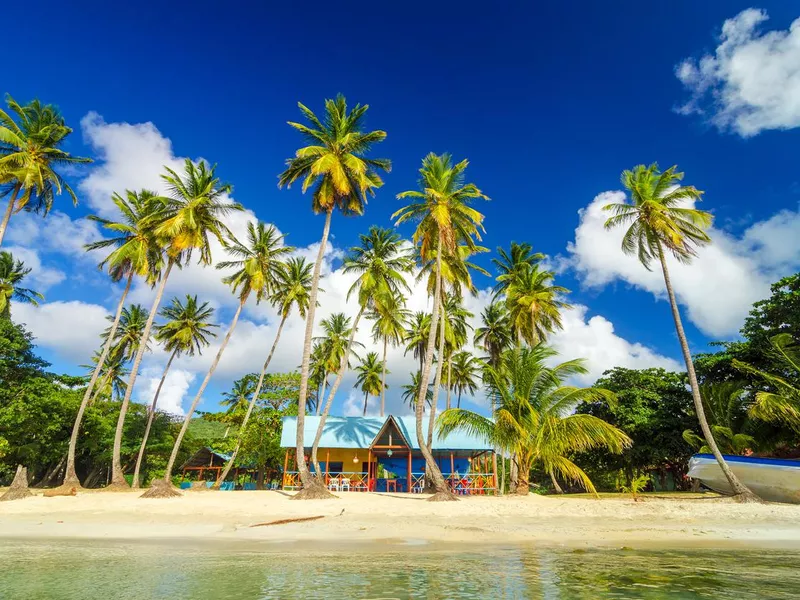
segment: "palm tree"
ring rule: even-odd
[[[328,414],[338,385],[344,372],[351,367],[351,359],[360,359],[355,349],[364,345],[353,340],[355,331],[351,324],[351,319],[343,313],[334,313],[328,318],[322,320],[320,324],[325,334],[321,337],[315,338],[315,342],[321,344],[321,355],[324,362],[325,375],[326,381],[328,374],[336,374],[335,384],[329,391],[315,436],[315,440],[312,444],[311,461],[314,466],[317,476],[322,475],[317,458],[318,443],[321,438],[324,421]],[[322,401],[318,399],[316,409],[318,415],[322,406]]]
[[[505,288],[507,305],[511,326],[516,336],[517,344],[521,344],[523,340],[532,346],[546,340],[548,335],[563,327],[561,316],[561,310],[572,308],[569,304],[559,299],[561,295],[570,292],[565,287],[550,284],[554,278],[554,273],[540,268],[536,265],[532,266],[526,265],[516,272]]]
[[[420,173],[420,191],[409,191],[399,194],[398,199],[411,198],[416,201],[394,213],[397,225],[409,221],[418,221],[412,240],[418,248],[420,260],[424,263],[436,258],[436,275],[431,322],[416,405],[416,431],[421,451],[426,461],[426,471],[437,491],[432,500],[454,500],[426,442],[422,427],[423,404],[432,365],[440,308],[442,289],[442,271],[443,255],[454,256],[458,251],[458,245],[463,244],[471,250],[476,248],[475,239],[479,240],[484,216],[469,205],[476,199],[489,199],[473,184],[464,184],[464,174],[469,162],[464,160],[454,165],[449,154],[438,156],[432,153],[425,157]]]
[[[75,456],[78,436],[84,413],[105,363],[108,358],[111,347],[134,276],[145,277],[152,284],[160,269],[161,257],[161,248],[154,236],[152,224],[164,208],[164,199],[148,191],[137,192],[127,191],[125,197],[115,193],[112,200],[121,213],[122,221],[114,222],[91,214],[88,218],[102,224],[104,228],[114,232],[114,237],[90,244],[85,247],[88,251],[110,248],[114,248],[110,254],[99,263],[98,269],[107,268],[112,281],[117,282],[125,278],[126,284],[118,303],[117,309],[94,371],[89,381],[73,425],[64,480],[62,485],[63,489],[80,488],[81,484],[75,470]]]
[[[166,166],[165,173],[161,177],[165,184],[167,192],[163,210],[151,219],[154,234],[166,256],[166,267],[162,273],[145,330],[145,337],[148,337],[173,265],[189,262],[195,249],[199,254],[199,264],[206,265],[212,264],[211,237],[216,239],[224,246],[228,245],[225,237],[231,235],[223,219],[233,212],[243,210],[242,206],[237,203],[228,201],[226,197],[232,190],[231,186],[223,183],[216,177],[215,166],[208,168],[204,162],[196,165],[187,159],[184,165],[184,172],[182,176]],[[130,399],[143,356],[143,349],[134,358],[130,379],[122,405],[115,435],[112,463],[112,486],[128,488],[124,478],[120,457],[122,430]]]
[[[483,365],[480,360],[467,351],[461,351],[452,356],[452,385],[457,394],[457,408],[460,408],[461,397],[464,392],[470,395],[474,395],[477,390],[479,380],[482,370]]]
[[[274,283],[277,277],[276,273],[282,269],[282,258],[294,249],[283,244],[283,236],[272,225],[254,224],[249,222],[246,245],[239,241],[229,231],[226,251],[237,260],[221,261],[216,265],[216,269],[234,269],[233,273],[223,278],[223,282],[231,287],[232,292],[238,295],[238,304],[226,334],[209,368],[194,397],[174,444],[164,475],[163,483],[151,489],[153,493],[146,493],[145,497],[167,497],[179,493],[172,489],[171,481],[172,471],[182,442],[198,404],[217,367],[235,329],[244,306],[251,295],[255,297],[256,303],[271,296],[274,291]]]
[[[142,346],[146,350],[150,349],[149,339],[143,344],[145,327],[149,317],[148,311],[141,304],[132,304],[123,308],[117,328],[112,336],[113,324],[103,332],[103,336],[112,337],[112,345],[110,352],[112,358],[118,357],[124,362],[130,361]],[[112,319],[107,316],[108,321]]]
[[[525,496],[529,491],[529,475],[532,467],[537,464],[555,481],[556,474],[581,486],[590,492],[596,493],[594,486],[585,473],[568,458],[571,454],[601,447],[618,454],[632,443],[629,437],[620,430],[592,415],[571,414],[575,406],[582,401],[614,401],[614,393],[598,388],[581,388],[563,384],[564,380],[587,372],[581,360],[573,360],[549,368],[545,364],[558,353],[540,344],[533,347],[507,351],[502,358],[502,372],[489,367],[489,392],[498,398],[492,418],[464,409],[451,409],[439,415],[438,426],[440,435],[445,436],[456,430],[467,431],[514,455],[519,468],[517,493]]]
[[[445,343],[442,354],[447,363],[446,386],[447,390],[446,401],[446,409],[451,408],[451,393],[454,387],[452,370],[453,366],[453,355],[468,341],[468,332],[472,327],[467,320],[475,316],[463,307],[461,296],[454,294],[448,294],[443,303],[445,330]]]
[[[622,225],[630,225],[623,237],[622,249],[625,254],[635,255],[648,271],[653,260],[660,262],[676,328],[686,366],[696,412],[704,438],[719,464],[737,498],[742,501],[756,501],[760,500],[732,473],[717,446],[706,418],[695,371],[671,281],[666,260],[666,253],[671,254],[679,263],[688,264],[696,254],[696,247],[710,243],[710,238],[706,232],[713,222],[711,213],[684,206],[701,199],[702,192],[691,186],[679,185],[684,175],[674,166],[663,172],[659,172],[657,163],[648,166],[639,165],[622,173],[622,182],[631,195],[631,202],[611,203],[602,208],[614,214],[605,223],[606,230]]]
[[[415,409],[421,383],[421,373],[419,370],[411,374],[411,382],[402,386],[403,391],[401,395],[403,401],[413,409]],[[431,384],[428,384],[425,396],[425,404],[430,407],[432,405],[433,397],[433,388]]]
[[[387,354],[388,346],[396,347],[401,344],[405,336],[405,326],[411,313],[403,307],[403,297],[398,295],[393,301],[393,305],[385,309],[372,311],[368,316],[373,322],[372,334],[374,342],[383,341],[383,370],[381,382],[380,416],[384,416],[385,410],[385,392],[388,387],[386,383]]]
[[[318,463],[316,459],[318,447],[329,411],[347,368],[347,362],[361,318],[366,310],[391,310],[394,305],[394,299],[403,292],[411,292],[404,276],[413,269],[413,261],[409,252],[403,246],[400,236],[391,230],[372,225],[367,234],[360,235],[360,245],[351,248],[342,269],[345,274],[358,274],[357,278],[348,291],[348,301],[353,294],[357,295],[359,309],[356,315],[342,356],[336,370],[336,375],[323,409],[312,448],[312,460],[316,467]]]
[[[285,323],[295,306],[301,318],[306,318],[309,306],[312,274],[312,266],[303,258],[291,257],[275,271],[275,280],[270,283],[270,287],[273,291],[270,302],[279,309],[281,319],[272,346],[263,366],[239,431],[235,448],[216,483],[217,489],[229,473],[239,452],[250,417],[262,387],[265,375],[278,344]]]
[[[367,412],[369,396],[376,396],[380,394],[383,386],[382,379],[383,364],[379,359],[377,352],[369,352],[359,365],[355,369],[357,376],[355,386],[360,386],[360,390],[365,393],[363,416],[366,416]]]
[[[545,255],[541,253],[533,253],[531,244],[525,243],[519,244],[513,241],[508,252],[501,247],[496,248],[500,258],[491,259],[496,268],[498,273],[496,280],[497,282],[494,288],[495,297],[505,293],[512,282],[525,270],[529,267],[534,267],[544,259]]]
[[[38,292],[21,286],[23,280],[31,272],[31,268],[26,268],[21,260],[15,260],[10,252],[2,251],[0,255],[0,317],[10,318],[11,301],[26,303],[37,305],[39,301],[44,299],[43,295]]]
[[[405,354],[411,351],[414,358],[419,360],[420,364],[420,372],[422,372],[427,346],[427,341],[430,336],[432,315],[418,310],[408,321],[408,325],[404,335],[404,342],[406,343]]]
[[[497,368],[503,352],[513,346],[513,336],[510,325],[508,313],[504,303],[494,301],[481,312],[481,319],[482,325],[475,330],[474,342],[487,352],[486,361],[488,365]]]
[[[364,115],[369,105],[357,105],[348,113],[345,97],[340,95],[334,100],[325,100],[325,118],[321,121],[309,108],[298,102],[298,106],[310,125],[288,122],[311,144],[297,150],[294,157],[287,160],[287,167],[279,178],[279,187],[288,187],[299,179],[303,180],[302,189],[304,193],[313,186],[312,209],[315,214],[325,213],[325,222],[313,274],[309,308],[305,328],[297,422],[297,467],[304,489],[296,498],[330,497],[327,490],[312,478],[305,460],[303,430],[307,396],[312,338],[320,272],[327,244],[333,210],[338,208],[343,214],[362,214],[369,195],[374,195],[376,189],[383,185],[377,171],[389,171],[392,163],[385,159],[368,158],[366,154],[373,145],[384,140],[387,134],[380,130],[364,133],[361,128]]]
[[[735,359],[732,364],[739,369],[759,377],[768,385],[771,391],[757,391],[754,402],[749,411],[750,415],[763,421],[784,423],[800,434],[800,389],[792,381],[796,381],[800,373],[800,348],[790,334],[784,333],[772,337],[770,341],[775,358],[784,366],[781,373],[768,373]]]
[[[129,374],[129,370],[125,366],[125,361],[123,357],[119,355],[114,355],[106,360],[101,371],[101,385],[97,386],[90,403],[92,403],[102,396],[111,399],[115,397],[119,398],[124,395],[125,387],[125,378]],[[99,359],[101,353],[96,352],[92,358],[93,365],[84,365],[89,371],[89,376],[93,373]]]
[[[741,382],[731,381],[708,383],[701,385],[701,395],[709,425],[720,449],[728,454],[742,454],[746,451],[755,447],[756,441],[752,436],[742,433],[747,424],[747,391]],[[691,429],[686,429],[681,436],[690,446],[703,453],[709,453],[710,449],[703,438],[699,436]]]
[[[310,388],[315,390],[314,394],[309,393],[306,404],[309,411],[315,411],[318,415],[325,393],[325,388],[327,387],[328,371],[328,365],[325,346],[324,342],[317,340],[314,343],[310,359],[310,365],[309,384]]]
[[[256,378],[252,373],[234,381],[232,389],[223,393],[220,402],[221,406],[227,407],[223,419],[227,425],[224,437],[227,437],[231,424],[235,424],[240,428],[245,414],[251,398],[256,387]]]
[[[202,354],[202,349],[210,345],[210,339],[217,335],[211,330],[219,326],[211,322],[215,310],[206,303],[198,304],[197,296],[187,295],[183,304],[179,298],[173,298],[169,305],[161,309],[160,316],[167,320],[164,324],[156,326],[155,340],[163,344],[165,350],[170,353],[148,412],[148,418],[136,462],[132,483],[134,489],[139,488],[139,476],[144,453],[156,411],[159,396],[173,360],[182,355],[193,356]]]
[[[8,186],[11,197],[0,226],[0,246],[3,240],[11,215],[24,209],[31,210],[30,203],[34,203],[33,210],[46,215],[52,207],[55,195],[60,195],[64,189],[71,196],[73,203],[77,205],[77,196],[55,167],[91,162],[89,158],[74,157],[60,148],[73,130],[66,125],[56,106],[41,104],[37,99],[24,106],[20,105],[8,94],[6,100],[9,112],[0,110],[0,183]]]

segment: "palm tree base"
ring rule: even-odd
[[[101,490],[107,492],[127,492],[131,491],[131,487],[125,482],[113,482]]]
[[[312,483],[291,497],[292,500],[315,500],[334,499],[338,497],[333,494],[320,482],[315,478],[313,478]]]
[[[735,502],[744,504],[749,503],[766,504],[767,502],[762,499],[758,496],[752,492],[748,490],[748,491],[733,495],[732,498]]]
[[[161,479],[155,479],[150,486],[139,498],[145,498],[160,499],[178,497],[182,497],[182,495],[171,483]]]
[[[74,483],[70,481],[65,481],[64,483],[57,487],[46,490],[44,495],[49,497],[54,496],[73,496],[80,492],[84,492],[87,490],[81,486],[80,482]]]
[[[33,496],[33,495],[29,489],[27,479],[27,469],[21,465],[18,465],[16,473],[11,485],[5,493],[0,497],[0,501],[10,501],[27,498]]]
[[[456,495],[449,491],[440,491],[432,495],[428,500],[430,502],[440,502],[459,501],[459,499]]]

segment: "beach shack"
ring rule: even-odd
[[[184,479],[191,479],[197,481],[207,481],[210,483],[216,481],[227,463],[230,459],[230,455],[216,451],[208,447],[200,449],[193,455],[180,467]],[[238,480],[240,475],[247,475],[252,480],[257,470],[251,464],[232,468],[231,473],[232,481],[226,483],[222,489],[234,489],[234,482]],[[255,484],[244,483],[244,489],[255,489]]]
[[[364,492],[394,492],[421,493],[424,487],[425,463],[417,442],[414,416],[390,416],[384,417],[328,417],[324,426],[317,457],[326,486],[333,491]],[[465,432],[454,432],[444,438],[434,434],[432,452],[437,463],[455,494],[495,494],[497,487],[497,462],[493,449],[485,442]],[[282,487],[287,490],[300,490],[301,484],[296,468],[296,417],[284,417],[282,426],[281,447],[285,449],[283,482]],[[315,437],[320,420],[318,416],[306,416],[304,430],[305,455],[312,473],[315,467],[310,462],[311,445]],[[427,433],[427,417],[424,428]]]

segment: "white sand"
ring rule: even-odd
[[[346,493],[331,501],[291,501],[287,493],[258,491],[216,492],[186,492],[182,498],[144,500],[139,493],[86,492],[74,497],[36,497],[0,504],[0,538],[99,538],[116,539],[201,538],[207,540],[255,540],[281,542],[292,541],[328,543],[391,541],[510,543],[562,544],[572,546],[697,546],[800,547],[800,505],[740,505],[725,499],[651,499],[637,504],[628,499],[592,499],[561,497],[464,497],[459,502],[431,503],[419,495]],[[280,519],[324,515],[324,520],[251,528],[252,524]]]

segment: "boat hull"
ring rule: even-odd
[[[800,503],[800,461],[734,456],[723,456],[734,474],[752,491],[764,500],[785,503]],[[723,472],[713,455],[709,454],[696,454],[689,460],[688,476],[700,480],[706,487],[724,494],[731,494],[732,490]]]

